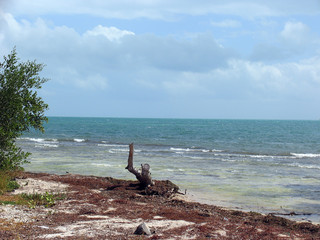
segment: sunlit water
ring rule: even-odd
[[[175,119],[128,119],[106,118],[51,118],[46,126],[46,133],[31,132],[25,135],[17,141],[26,151],[32,152],[30,159],[31,164],[24,166],[27,171],[54,173],[58,174],[73,173],[129,179],[135,179],[126,169],[129,143],[135,142],[134,164],[138,168],[142,162],[151,164],[152,178],[157,179],[168,179],[177,184],[180,188],[203,202],[212,203],[223,206],[268,213],[287,213],[294,212],[302,215],[294,217],[299,220],[304,219],[320,223],[320,121],[284,121],[240,120],[197,120]]]

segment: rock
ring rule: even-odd
[[[151,235],[151,232],[147,225],[144,222],[138,226],[134,233],[134,234],[139,235]]]

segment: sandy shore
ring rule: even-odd
[[[14,192],[7,194],[34,193],[63,193],[67,197],[56,202],[53,207],[47,208],[40,205],[31,210],[28,206],[10,205],[0,205],[0,239],[320,239],[320,226],[309,223],[299,223],[271,215],[263,215],[252,212],[248,213],[220,208],[215,206],[186,201],[184,195],[175,193],[173,183],[165,181],[156,181],[156,185],[147,191],[140,190],[136,182],[99,177],[74,175],[58,175],[35,173],[24,173],[18,181],[22,187]],[[137,226],[144,222],[150,229],[152,234],[141,236],[134,234]]]

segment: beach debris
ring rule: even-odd
[[[140,224],[135,231],[134,234],[139,235],[151,235],[151,232],[148,226],[144,223],[144,222]]]
[[[39,228],[45,229],[49,229],[49,227],[47,226],[39,226]]]
[[[124,169],[126,169],[130,172],[135,175],[137,179],[140,183],[141,187],[146,188],[149,186],[153,186],[154,184],[154,182],[152,180],[150,171],[150,165],[146,163],[147,164],[141,164],[141,171],[136,170],[133,166],[133,155],[134,149],[133,144],[132,142],[129,146],[129,150],[128,163],[127,167]]]

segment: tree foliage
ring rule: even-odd
[[[4,61],[0,63],[0,169],[13,169],[20,168],[21,164],[26,163],[26,159],[31,153],[23,152],[21,148],[16,145],[16,139],[23,134],[23,132],[28,131],[32,128],[42,131],[44,131],[43,124],[48,119],[43,115],[48,106],[37,93],[37,89],[40,89],[47,80],[46,78],[42,78],[38,75],[43,69],[44,65],[36,63],[36,61],[32,61],[20,62],[17,56],[15,47],[8,56],[4,56]]]

